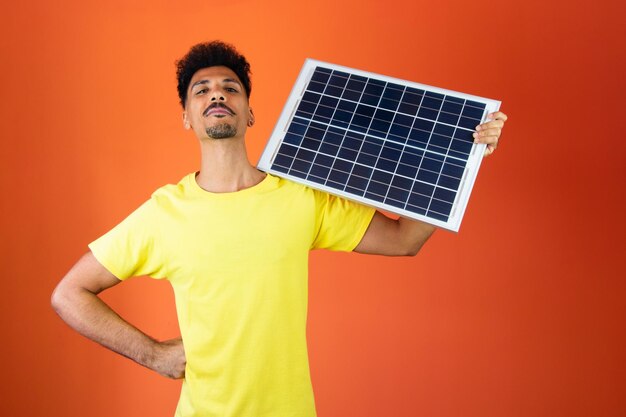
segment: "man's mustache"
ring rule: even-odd
[[[231,115],[235,115],[235,112],[225,104],[220,102],[216,102],[207,107],[203,113],[203,116],[206,117],[210,111],[214,109],[219,107],[224,109],[228,111]]]

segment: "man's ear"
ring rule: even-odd
[[[254,113],[253,112],[252,108],[249,108],[249,116],[248,123],[247,123],[249,127],[252,127],[254,125],[255,121]]]
[[[191,125],[188,118],[186,110],[182,112],[182,115],[183,125],[186,130],[189,130],[191,127]]]

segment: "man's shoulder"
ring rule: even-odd
[[[179,182],[175,184],[171,183],[170,184],[166,184],[158,188],[152,193],[151,198],[152,200],[171,199],[177,199],[184,198],[185,196],[190,194],[190,181],[194,179],[195,173],[191,173],[184,176]]]
[[[331,196],[331,195],[324,191],[314,188],[310,186],[287,178],[275,176],[277,183],[277,189],[281,190],[283,195],[287,198],[303,199],[316,205],[325,204]]]

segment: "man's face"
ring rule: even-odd
[[[193,75],[187,91],[187,99],[183,116],[184,127],[193,129],[199,139],[212,139],[243,138],[247,128],[254,123],[254,118],[249,105],[245,89],[236,74],[229,68],[222,66],[214,66],[199,70]]]

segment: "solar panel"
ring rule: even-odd
[[[472,133],[488,114],[499,109],[500,101],[493,100],[318,61],[307,59],[258,164],[258,168],[309,186],[403,216],[423,221],[454,231],[458,231],[486,146],[474,144]]]

